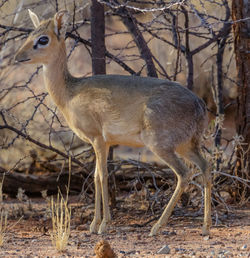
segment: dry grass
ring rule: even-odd
[[[7,213],[2,210],[0,214],[0,247],[3,246],[4,242],[5,235],[6,231],[7,223]]]
[[[5,234],[7,225],[7,213],[2,209],[1,208],[0,217],[0,248],[3,245],[4,241]],[[4,180],[4,176],[3,174],[3,178],[1,182],[0,183],[0,202],[2,205],[3,199],[3,193],[2,189]]]
[[[3,177],[1,182],[0,183],[0,203],[4,202],[3,201],[3,185],[5,174],[3,174]]]
[[[52,229],[51,235],[52,243],[57,250],[60,251],[65,251],[67,246],[70,234],[70,228],[71,210],[72,209],[68,208],[67,202],[68,201],[63,198],[62,194],[58,193],[57,198],[55,203],[53,198],[51,198],[51,204],[50,202],[51,207]]]
[[[56,249],[60,252],[65,251],[68,244],[68,242],[70,234],[71,212],[71,208],[68,207],[68,198],[70,185],[71,175],[71,155],[69,158],[69,175],[67,189],[66,199],[64,199],[60,190],[57,196],[56,202],[55,203],[53,198],[52,196],[50,204],[51,208],[52,228],[51,236],[52,242],[52,243]]]

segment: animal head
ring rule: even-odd
[[[16,61],[28,63],[36,63],[47,64],[53,55],[58,55],[61,50],[61,47],[64,43],[64,39],[68,22],[69,15],[68,15],[67,11],[60,11],[54,15],[52,19],[45,20],[40,22],[38,16],[33,12],[29,10],[29,15],[34,25],[35,29],[30,35],[22,46],[18,51],[15,57]]]

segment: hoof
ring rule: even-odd
[[[90,233],[97,233],[98,231],[98,229],[100,222],[101,221],[97,221],[95,218],[90,225],[90,230],[89,228]]]
[[[210,228],[209,227],[204,225],[202,228],[202,235],[205,236],[210,235]]]
[[[107,227],[107,222],[103,220],[101,224],[100,225],[98,232],[98,234],[102,234],[106,233]]]
[[[157,222],[156,225],[155,223],[151,230],[149,236],[155,236],[158,232],[160,228],[160,226]]]

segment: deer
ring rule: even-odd
[[[96,163],[94,175],[95,194],[95,203],[94,218],[90,225],[90,233],[106,234],[111,218],[109,204],[107,158],[110,146],[115,145],[120,145],[136,147],[147,147],[176,173],[177,185],[171,198],[157,222],[152,227],[149,236],[154,236],[164,227],[190,179],[192,174],[183,161],[187,160],[194,164],[200,169],[204,184],[204,220],[202,230],[202,235],[209,235],[211,223],[211,175],[208,161],[202,156],[201,149],[202,136],[207,124],[207,112],[205,103],[191,91],[178,83],[170,80],[130,75],[98,75],[77,78],[72,76],[68,70],[65,37],[69,19],[69,14],[65,9],[56,13],[53,18],[40,21],[37,15],[29,9],[29,15],[35,28],[17,52],[14,59],[18,62],[43,65],[43,76],[46,89],[55,104],[63,115],[68,125],[79,138],[93,146],[96,158]]]

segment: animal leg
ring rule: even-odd
[[[95,188],[95,207],[94,218],[90,226],[90,233],[96,233],[98,232],[98,228],[101,222],[101,187],[99,175],[98,171],[97,164],[96,165],[94,178]]]
[[[98,172],[101,189],[102,200],[103,206],[103,218],[98,231],[98,234],[103,234],[106,230],[107,224],[111,219],[109,206],[108,189],[108,178],[107,163],[107,159],[109,148],[109,147],[105,142],[102,137],[97,137],[94,141],[93,145],[95,150],[96,158],[96,164]]]
[[[188,169],[186,167],[182,162],[179,157],[175,154],[173,150],[163,150],[165,151],[159,150],[153,150],[157,155],[163,159],[176,174],[178,179],[177,185],[175,190],[168,204],[160,218],[154,225],[151,230],[150,235],[151,236],[155,235],[159,230],[162,226],[166,225],[167,222],[176,204],[180,198],[187,183],[189,178],[190,173],[188,173]]]
[[[210,228],[212,223],[211,214],[211,175],[208,163],[202,156],[200,152],[199,147],[195,146],[193,146],[191,150],[190,150],[184,154],[185,158],[186,158],[197,165],[200,169],[202,173],[203,177],[204,187],[204,221],[202,230],[202,234],[205,235],[209,235]]]

